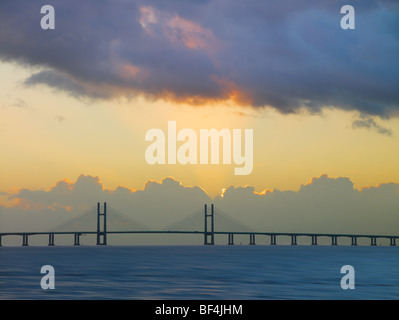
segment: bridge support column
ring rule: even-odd
[[[333,246],[337,246],[337,236],[332,236],[331,238],[332,242],[331,245]]]
[[[204,222],[204,245],[214,245],[214,206],[215,205],[211,204],[211,214],[208,214],[207,207],[206,203],[204,209],[205,209]],[[209,233],[208,229],[208,225],[207,223],[208,217],[211,218],[211,230]]]
[[[312,236],[312,245],[317,245],[317,236],[313,235],[315,236]]]
[[[23,234],[23,240],[22,238],[23,241],[22,246],[28,246],[28,234]]]
[[[250,234],[250,245],[255,245],[255,234]]]
[[[234,245],[234,235],[233,233],[229,233],[228,236],[228,245]]]
[[[396,239],[394,238],[390,238],[390,246],[396,246]]]
[[[100,204],[98,201],[97,206],[97,245],[107,245],[107,241],[106,218],[106,202],[104,202],[104,210],[102,214],[100,211]],[[101,217],[103,217],[103,227],[101,232],[101,230]]]
[[[80,233],[75,233],[74,236],[74,246],[80,246]]]
[[[352,236],[351,239],[351,245],[353,246],[357,246],[357,237],[356,236]]]
[[[0,235],[0,248],[2,245],[2,235]]]
[[[297,242],[296,235],[291,235],[291,245],[297,245]]]
[[[271,235],[271,243],[269,244],[273,245],[276,245],[276,235]]]
[[[49,244],[48,245],[50,246],[54,246],[54,235],[55,234],[51,233],[49,235]]]
[[[376,237],[371,237],[371,246],[377,246],[376,239]]]

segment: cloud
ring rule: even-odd
[[[398,210],[399,206],[399,184],[392,183],[382,184],[376,187],[369,187],[358,190],[353,188],[353,184],[349,178],[331,178],[325,175],[316,178],[312,178],[310,182],[301,186],[298,192],[290,191],[269,190],[260,194],[255,192],[252,187],[240,188],[229,187],[224,193],[222,198],[215,202],[216,206],[252,226],[272,232],[313,232],[326,233],[397,234],[396,226],[399,222]]]
[[[170,224],[173,220],[181,218],[202,208],[204,203],[209,202],[209,196],[200,187],[185,187],[179,182],[171,178],[165,178],[160,182],[148,181],[142,190],[133,190],[121,186],[113,190],[106,190],[98,177],[80,175],[74,183],[66,179],[59,181],[47,191],[43,190],[31,190],[24,188],[9,196],[8,206],[14,211],[18,209],[22,212],[29,212],[34,216],[38,214],[58,217],[58,223],[63,222],[77,215],[94,206],[99,202],[107,202],[121,212],[153,228],[158,229]],[[17,219],[12,223],[20,223],[19,227],[26,228],[42,228],[51,226],[46,220],[35,223],[24,224],[23,220]],[[12,220],[12,216],[1,217],[3,227],[7,226],[7,221]]]
[[[0,231],[42,231],[49,230],[95,206],[97,202],[105,202],[125,215],[155,230],[160,230],[189,217],[200,222],[198,229],[202,229],[203,220],[202,216],[204,204],[214,203],[216,209],[225,213],[233,219],[255,231],[272,232],[356,233],[361,234],[397,234],[397,227],[399,223],[399,183],[389,183],[364,188],[360,190],[354,189],[351,180],[345,177],[331,178],[326,175],[312,178],[309,183],[303,184],[298,191],[265,190],[265,192],[256,192],[253,187],[228,187],[222,195],[212,199],[200,187],[189,187],[172,178],[165,178],[160,182],[148,181],[142,189],[134,190],[120,186],[113,190],[106,190],[98,177],[80,175],[76,181],[62,180],[48,190],[36,190],[22,189],[11,194],[3,193],[3,197],[8,197],[8,201],[0,205]],[[220,230],[223,226],[214,226]]]
[[[57,90],[63,91],[68,94],[77,98],[89,96],[93,98],[106,98],[110,96],[108,94],[95,91],[90,92],[88,86],[81,84],[76,80],[64,73],[59,72],[51,70],[45,70],[36,73],[31,76],[24,81],[24,85],[27,87],[32,87],[39,84],[43,84],[51,87]]]
[[[392,132],[391,130],[379,125],[371,118],[366,118],[368,119],[354,120],[352,124],[352,128],[356,129],[359,128],[365,128],[371,130],[376,130],[378,133],[389,136],[392,136]]]
[[[58,115],[57,116],[56,114],[55,119],[60,123],[66,120],[64,116]]]
[[[298,112],[302,107],[318,113],[325,106],[358,111],[365,114],[386,117],[398,115],[399,59],[399,40],[396,35],[399,29],[399,3],[387,0],[356,2],[356,30],[344,30],[340,29],[340,8],[346,1],[308,1],[304,3],[293,0],[283,2],[254,0],[246,1],[139,1],[87,1],[78,5],[69,1],[49,1],[56,9],[56,30],[41,30],[38,3],[27,0],[16,1],[6,0],[0,3],[0,59],[44,68],[25,79],[25,84],[31,86],[40,84],[61,90],[78,98],[110,99],[121,96],[130,97],[142,95],[150,99],[162,99],[199,104],[229,100],[258,107],[271,106],[284,113]]]
[[[22,99],[18,98],[16,98],[16,100],[14,104],[12,106],[19,108],[26,108],[27,106],[26,102]]]

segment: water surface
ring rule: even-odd
[[[0,299],[193,299],[390,299],[399,299],[399,247],[377,247],[287,246],[127,246],[33,247],[0,247]],[[43,275],[39,271],[43,265],[52,265],[55,270],[55,290],[41,290],[40,282]],[[339,284],[343,276],[340,272],[342,265],[352,265],[355,270],[355,290],[343,290]]]

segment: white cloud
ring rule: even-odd
[[[128,217],[140,222],[154,230],[159,230],[195,213],[202,214],[204,204],[214,203],[216,208],[256,231],[275,232],[355,233],[360,234],[396,234],[399,223],[399,184],[390,183],[358,190],[353,188],[353,183],[347,178],[330,178],[326,174],[314,179],[300,187],[299,191],[281,191],[275,190],[257,194],[252,187],[227,188],[222,196],[211,199],[200,187],[186,187],[172,178],[165,178],[162,182],[148,181],[143,189],[135,190],[119,187],[114,190],[104,189],[98,177],[85,176],[81,175],[75,182],[60,181],[48,191],[23,189],[9,197],[8,207],[0,206],[1,231],[45,231],[83,212],[91,207],[95,207],[97,202],[105,202]],[[202,230],[202,224],[198,227]]]

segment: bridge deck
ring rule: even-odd
[[[276,240],[277,236],[286,236],[291,237],[291,245],[297,245],[297,237],[311,237],[312,241],[312,245],[317,245],[317,237],[330,237],[332,241],[330,245],[338,245],[337,238],[347,237],[352,239],[352,245],[357,245],[357,238],[367,238],[371,239],[371,246],[377,246],[376,239],[390,239],[390,246],[396,246],[396,239],[399,239],[399,235],[357,234],[319,233],[313,233],[301,232],[297,233],[289,232],[263,232],[248,230],[249,228],[243,224],[233,219],[226,214],[220,211],[215,215],[214,205],[212,203],[209,209],[205,203],[203,213],[199,213],[195,212],[191,215],[183,219],[183,221],[195,221],[197,225],[192,228],[198,230],[190,231],[191,227],[186,225],[180,221],[177,226],[170,226],[168,230],[147,230],[146,226],[136,221],[109,207],[104,202],[103,211],[100,210],[100,203],[97,203],[97,213],[90,209],[74,219],[62,224],[62,228],[67,228],[66,231],[51,231],[39,232],[35,231],[29,232],[0,232],[0,247],[2,244],[1,240],[3,236],[22,236],[22,246],[28,246],[28,240],[29,236],[38,235],[48,235],[49,239],[49,245],[54,245],[54,235],[75,235],[74,245],[80,245],[80,235],[97,235],[97,245],[107,245],[107,235],[116,234],[199,234],[204,236],[204,244],[214,245],[214,235],[228,235],[228,244],[234,244],[234,235],[249,235],[250,239],[250,244],[254,245],[256,235],[265,236],[270,236],[271,241],[271,245],[277,245]],[[97,223],[97,231],[67,231],[71,229],[76,229],[77,221],[89,222],[89,225]],[[226,224],[235,229],[245,231],[215,231],[214,223],[216,217],[219,223]],[[120,224],[123,223],[125,229],[129,225],[137,230],[132,230],[112,231],[113,227],[109,228],[108,224],[112,220]],[[198,223],[203,223],[204,228],[199,231]],[[94,229],[87,225],[81,229]],[[180,228],[183,230],[172,230],[175,228]]]
[[[376,235],[354,234],[340,234],[336,233],[332,234],[320,233],[281,233],[271,232],[233,231],[214,231],[213,234],[222,234],[226,235],[230,234],[241,235],[263,235],[272,236],[270,235],[279,236],[306,236],[313,237],[311,236],[324,237],[341,237],[374,238],[392,238],[399,239],[399,235]],[[106,233],[109,234],[203,234],[211,232],[199,231],[184,231],[162,230],[152,230],[122,231],[108,231],[107,229]],[[34,232],[1,232],[0,236],[19,235],[17,236],[30,235],[48,235],[52,234],[56,235],[79,234],[97,234],[97,231],[63,231],[53,232],[49,231],[45,232]]]

